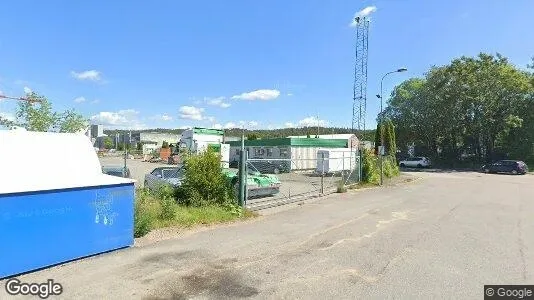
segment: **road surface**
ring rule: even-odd
[[[262,299],[427,299],[431,298],[482,299],[484,284],[534,284],[534,175],[517,176],[435,172],[431,173],[417,173],[422,179],[412,183],[333,196],[248,222],[205,230],[142,247],[137,247],[99,256],[19,277],[24,282],[43,282],[51,278],[63,285],[63,295],[49,299],[234,299],[239,298]],[[2,287],[0,300],[7,296]]]

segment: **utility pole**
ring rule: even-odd
[[[408,70],[405,68],[400,68],[398,69],[387,73],[381,78],[380,85],[380,94],[375,96],[380,99],[380,114],[379,119],[378,117],[379,123],[378,130],[380,130],[379,135],[380,133],[380,146],[377,148],[379,149],[378,153],[380,160],[380,185],[383,185],[383,163],[385,152],[384,144],[385,144],[384,140],[383,131],[383,81],[386,76],[390,74],[404,72]]]

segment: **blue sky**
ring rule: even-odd
[[[139,128],[199,126],[229,127],[245,123],[248,128],[271,128],[318,124],[325,125],[350,127],[352,114],[352,90],[354,55],[354,29],[349,24],[357,12],[369,6],[377,8],[371,15],[369,42],[367,127],[374,127],[379,104],[375,96],[379,91],[379,80],[384,73],[400,67],[408,67],[408,72],[390,75],[384,82],[384,95],[389,94],[393,86],[410,77],[421,76],[433,65],[442,65],[461,55],[473,56],[480,52],[501,53],[519,67],[524,67],[534,55],[534,0],[495,1],[429,1],[425,0],[339,1],[308,0],[304,1],[162,1],[47,1],[7,0],[2,3],[0,39],[0,92],[10,96],[23,96],[25,88],[47,96],[56,110],[74,108],[96,123],[119,128]],[[4,116],[12,116],[15,106],[14,100],[2,100],[0,104],[0,113]]]

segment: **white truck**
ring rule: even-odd
[[[199,153],[208,149],[214,150],[221,154],[221,168],[229,168],[230,150],[230,145],[224,143],[224,131],[220,129],[215,129],[196,127],[182,131],[178,149],[186,149],[192,153]],[[172,158],[173,163],[180,163],[180,159],[179,155],[173,155]]]

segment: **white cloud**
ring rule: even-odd
[[[161,114],[163,115],[158,115],[151,117],[151,120],[162,121],[172,121],[173,119],[172,117],[166,114]]]
[[[224,101],[226,98],[225,97],[221,97],[213,98],[206,97],[205,100],[209,105],[218,106],[222,108],[227,108],[231,106],[231,104],[229,103],[224,102]]]
[[[288,122],[284,124],[286,128],[294,128],[295,126],[296,125],[290,122]]]
[[[90,120],[94,124],[100,124],[111,127],[119,129],[139,129],[146,128],[146,125],[141,122],[138,117],[140,112],[132,109],[127,109],[125,110],[120,110],[116,112],[99,112],[98,114],[91,116]]]
[[[361,18],[369,16],[370,14],[375,12],[377,10],[376,6],[369,6],[367,7],[366,7],[355,14],[353,19],[351,23],[350,24],[351,27],[355,27],[357,25],[356,18],[359,17]]]
[[[190,126],[180,126],[179,129],[189,129],[193,127]]]
[[[258,100],[272,100],[277,98],[281,95],[279,90],[261,89],[257,90],[240,94],[241,95],[236,95],[232,96],[232,99],[249,100],[249,101]]]
[[[248,124],[249,127],[255,127],[259,125],[260,124],[256,121],[249,121]]]
[[[182,119],[199,120],[203,120],[203,118],[202,114],[205,110],[203,108],[199,108],[192,106],[183,106],[179,108],[180,118]]]
[[[298,124],[301,127],[311,127],[318,126],[323,127],[327,125],[328,123],[328,122],[324,120],[318,119],[315,117],[308,117],[299,121]]]
[[[100,102],[100,100],[98,99],[96,99],[90,102],[92,104],[96,104]]]
[[[215,124],[211,126],[213,127],[211,128],[218,129],[223,129],[223,126],[220,124]]]
[[[0,90],[0,95],[4,95],[3,91]]]
[[[25,94],[29,94],[32,93],[32,89],[28,88],[30,87],[25,86],[24,88],[24,92]]]
[[[232,122],[229,122],[227,123],[223,126],[225,129],[236,128],[239,126],[236,126],[236,124]]]
[[[207,116],[209,117],[205,117],[205,119],[212,123],[214,123],[216,120],[216,118],[211,116]]]
[[[93,70],[89,70],[80,72],[71,71],[71,76],[79,80],[82,80],[99,81],[101,80],[101,74],[99,71]]]
[[[74,102],[77,103],[81,103],[86,102],[86,99],[83,97],[78,97],[74,99]]]
[[[290,97],[294,95],[292,93],[288,93],[288,94],[286,95]]]

